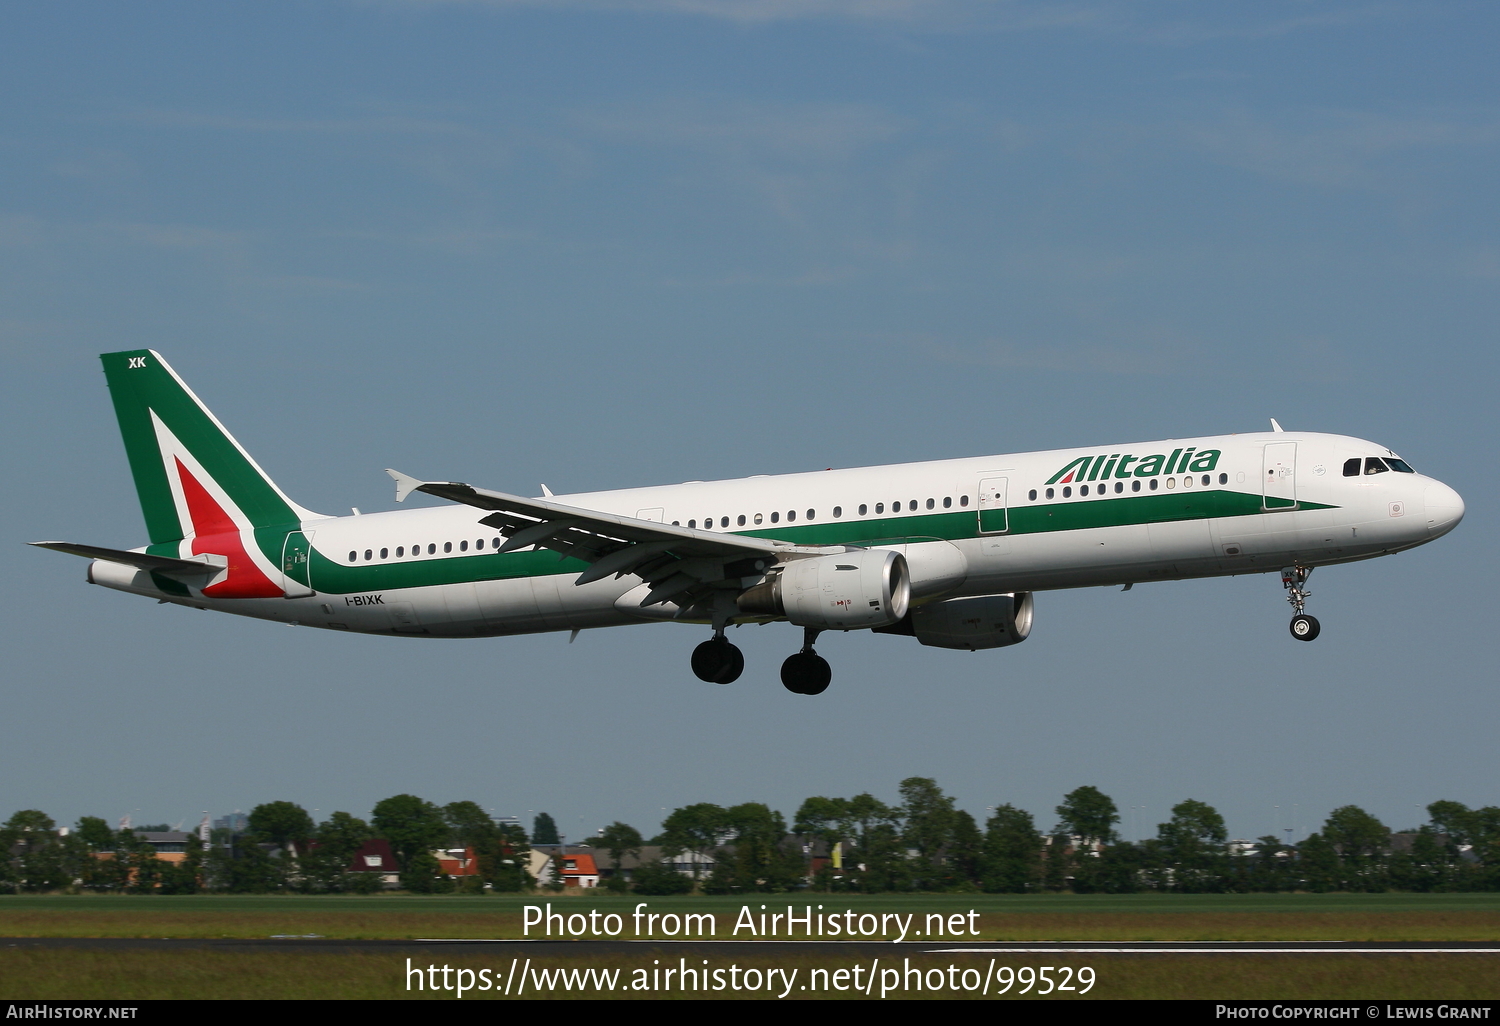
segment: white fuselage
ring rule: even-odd
[[[771,537],[801,532],[819,543],[899,548],[912,568],[913,601],[1263,572],[1355,561],[1411,548],[1452,530],[1464,513],[1456,491],[1422,473],[1390,472],[1344,476],[1349,460],[1392,456],[1388,449],[1356,438],[1328,434],[1267,432],[607,491],[555,497],[570,506],[640,519]],[[553,552],[492,554],[500,536],[479,522],[485,511],[458,505],[305,521],[301,529],[319,555],[306,588],[288,588],[288,598],[230,600],[163,594],[146,573],[114,563],[91,564],[93,582],[180,603],[303,625],[375,633],[466,638],[641,623],[654,618],[620,601],[641,584],[633,575],[576,586]],[[1064,466],[1087,455],[1189,452],[1218,452],[1211,472],[1119,473],[1101,460],[1070,479],[1048,484]],[[410,583],[444,578],[443,560],[473,560],[480,545],[499,572],[453,573],[440,583]],[[998,508],[1006,513],[984,530],[979,511]],[[356,573],[389,584],[355,588]]]

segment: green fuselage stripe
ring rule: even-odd
[[[314,548],[310,560],[312,586],[321,592],[341,594],[582,573],[589,564],[547,550],[501,554],[492,553],[355,564],[333,561]],[[1009,507],[1007,536],[1248,516],[1265,512],[1262,495],[1207,488],[1201,491],[1031,503]],[[969,509],[854,521],[833,521],[724,533],[775,539],[806,546],[857,545],[889,545],[944,540],[952,541],[979,537],[977,510]],[[273,529],[263,529],[267,537],[258,539],[264,551],[270,552]],[[1297,508],[1306,510],[1336,507],[1302,501]],[[282,539],[295,525],[279,532]],[[274,546],[280,560],[280,540]]]

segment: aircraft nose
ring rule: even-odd
[[[1452,488],[1440,482],[1432,482],[1425,488],[1424,499],[1428,528],[1431,536],[1436,537],[1451,531],[1463,518],[1465,511],[1465,505],[1460,495]]]

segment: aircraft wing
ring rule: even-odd
[[[641,605],[651,605],[670,600],[684,606],[700,598],[717,582],[756,576],[781,557],[845,551],[799,546],[786,542],[688,528],[570,506],[547,499],[525,498],[456,482],[427,482],[387,469],[397,483],[397,501],[416,491],[494,512],[479,521],[508,537],[499,552],[534,546],[547,549],[593,564],[575,581],[579,586],[607,577],[634,574],[653,586]]]
[[[153,555],[142,552],[130,551],[58,541],[30,542],[27,544],[91,559],[99,559],[136,567],[141,570],[177,576],[202,576],[215,574],[224,569],[222,565],[211,562],[206,558],[195,560]]]

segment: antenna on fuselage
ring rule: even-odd
[[[1271,418],[1270,421],[1273,432],[1280,433],[1284,433],[1284,430],[1275,418]]]

